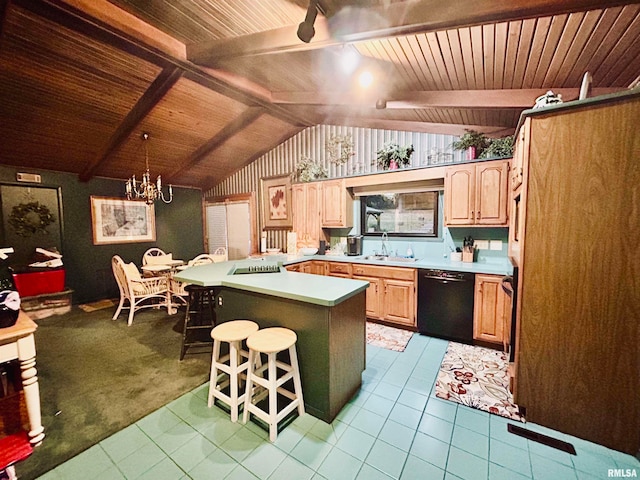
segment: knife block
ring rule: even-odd
[[[465,247],[465,249],[462,253],[462,260],[463,262],[467,262],[469,263],[474,261],[474,257],[475,249],[472,247]]]

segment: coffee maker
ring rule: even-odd
[[[347,238],[347,255],[352,256],[362,255],[362,243],[363,235],[349,235]]]

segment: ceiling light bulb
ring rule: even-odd
[[[373,76],[370,71],[365,71],[360,74],[359,79],[359,83],[361,87],[366,88],[370,86],[373,82]]]

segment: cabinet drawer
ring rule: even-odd
[[[392,279],[414,281],[416,276],[416,269],[412,268],[394,267],[374,266],[370,265],[354,264],[352,268],[353,275],[362,275],[387,278]]]
[[[350,263],[334,262],[328,262],[328,271],[330,275],[335,273],[342,274],[351,275],[352,271],[352,267]]]

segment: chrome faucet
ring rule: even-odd
[[[381,255],[384,256],[389,256],[387,244],[388,242],[388,235],[386,231],[385,230],[382,234],[381,243],[382,241],[381,250]]]

